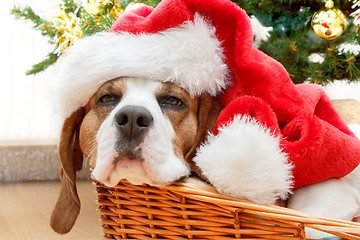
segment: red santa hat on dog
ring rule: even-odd
[[[87,103],[90,98],[104,82],[123,76],[143,77],[165,82],[172,82],[189,91],[193,97],[207,92],[216,97],[224,109],[219,118],[212,137],[200,150],[198,155],[195,159],[214,185],[223,180],[224,174],[213,173],[211,169],[206,170],[207,165],[219,172],[217,167],[209,164],[220,160],[214,157],[224,158],[223,154],[217,155],[212,151],[219,153],[232,152],[225,157],[236,163],[240,156],[245,156],[244,161],[253,161],[253,166],[273,165],[270,159],[279,158],[279,164],[286,166],[279,172],[271,172],[278,167],[262,168],[272,176],[281,175],[279,182],[269,182],[269,186],[260,185],[256,188],[263,189],[283,183],[282,189],[288,189],[291,183],[290,175],[294,176],[294,188],[321,181],[333,177],[342,177],[354,169],[359,163],[360,142],[342,121],[329,100],[320,87],[306,84],[294,85],[284,67],[278,62],[252,46],[253,37],[249,18],[244,10],[228,0],[163,0],[156,8],[142,7],[122,15],[114,24],[109,32],[96,34],[81,40],[73,46],[63,62],[61,71],[54,83],[56,101],[63,114],[67,116]],[[258,132],[271,140],[258,141],[253,147],[239,148],[238,146],[249,145],[240,129],[248,125],[257,126],[257,131],[247,134],[255,139]],[[261,155],[247,154],[243,151],[255,153],[261,148],[265,153]],[[271,151],[265,147],[272,144],[276,145]],[[265,174],[261,182],[269,181]],[[253,158],[263,159],[257,163]],[[232,189],[223,192],[232,194]],[[293,165],[291,175],[289,164]],[[257,174],[257,169],[250,173]]]
[[[109,32],[101,32],[89,37],[85,37],[72,47],[55,82],[57,104],[66,117],[78,108],[85,105],[89,99],[104,82],[123,76],[141,77],[164,82],[172,82],[185,89],[193,96],[197,96],[205,92],[215,96],[230,83],[229,78],[229,71],[225,61],[224,50],[221,45],[222,40],[217,38],[217,29],[212,25],[210,17],[187,9],[184,2],[175,0],[176,1],[162,1],[155,10],[147,5],[124,14],[115,22]]]

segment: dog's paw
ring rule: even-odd
[[[281,150],[279,146],[279,139],[255,120],[245,116],[236,115],[231,123],[219,129],[219,134],[215,136],[210,134],[205,144],[198,149],[197,154],[193,160],[201,170],[203,174],[218,191],[224,194],[247,199],[260,203],[267,203],[271,204],[275,203],[276,199],[285,199],[290,191],[292,183],[291,166],[288,162],[286,156]]]

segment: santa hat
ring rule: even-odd
[[[56,101],[61,112],[67,116],[80,107],[85,105],[89,99],[104,82],[123,76],[142,77],[163,82],[172,82],[185,89],[193,96],[198,96],[205,92],[215,96],[230,84],[228,67],[225,63],[225,56],[222,40],[217,37],[220,27],[216,28],[212,25],[213,20],[209,15],[190,11],[183,1],[173,0],[175,1],[163,1],[154,9],[148,6],[144,6],[123,14],[113,25],[109,32],[102,32],[78,41],[70,50],[66,57],[61,60],[59,73],[54,83]],[[246,15],[242,10],[237,9],[243,16],[248,23]],[[234,8],[234,4],[226,2],[230,7]],[[218,7],[215,0],[212,7]]]
[[[205,169],[211,162],[218,162],[230,148],[229,167],[240,161],[238,156],[245,156],[242,164],[253,163],[253,172],[249,171],[249,175],[264,176],[258,178],[257,190],[268,188],[270,192],[278,192],[280,197],[289,189],[292,182],[291,176],[295,177],[294,187],[296,188],[332,177],[342,177],[354,169],[359,162],[360,143],[341,120],[321,88],[313,85],[294,85],[284,67],[278,62],[252,46],[253,36],[249,18],[244,10],[228,0],[164,0],[155,8],[145,6],[124,14],[116,21],[109,32],[95,34],[78,41],[63,60],[60,73],[54,82],[56,102],[61,112],[67,116],[87,103],[90,98],[104,82],[123,76],[143,77],[163,82],[172,82],[185,89],[194,97],[206,92],[216,97],[224,109],[219,118],[212,136],[194,159],[211,182],[216,186],[227,173],[217,176],[218,168]],[[278,179],[265,185],[260,184],[275,175],[279,175]],[[260,141],[250,143],[243,135]],[[223,191],[233,195],[233,189]],[[246,181],[239,185],[250,186]],[[261,148],[262,154],[254,155]],[[268,166],[259,169],[255,166]],[[249,194],[248,198],[257,200]],[[212,169],[216,170],[213,177]],[[219,184],[219,188],[226,188]],[[210,154],[215,151],[219,154]],[[324,168],[324,163],[329,169]],[[243,191],[247,189],[237,188]]]

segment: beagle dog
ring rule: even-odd
[[[190,176],[194,172],[202,178],[206,179],[196,164],[192,161],[199,147],[203,143],[214,126],[221,109],[216,100],[206,92],[199,97],[193,97],[186,91],[173,83],[153,81],[148,79],[131,77],[121,77],[104,83],[90,99],[86,106],[79,109],[64,121],[59,146],[60,159],[62,165],[60,172],[62,183],[60,195],[51,217],[51,226],[58,233],[68,233],[74,224],[80,209],[80,202],[76,188],[76,172],[82,168],[83,155],[89,160],[93,177],[98,181],[108,186],[116,186],[121,179],[126,179],[133,184],[141,184],[145,183],[158,186],[166,185]],[[360,192],[360,167],[342,179],[332,179],[295,190],[288,200],[288,207],[313,214],[325,215],[332,207],[342,205],[338,212],[328,217],[348,218],[357,215],[354,211],[359,208]],[[353,107],[349,111],[349,102],[338,102],[334,104],[340,111],[344,119],[351,114],[356,114]],[[315,232],[308,235],[314,237],[323,237]],[[352,124],[357,116],[351,116]],[[360,105],[357,113],[360,120]]]
[[[93,177],[109,187],[116,185],[123,178],[134,184],[146,183],[160,186],[185,178],[193,173],[209,182],[221,193],[262,203],[272,204],[278,199],[288,199],[288,207],[307,213],[350,220],[360,215],[360,168],[357,154],[360,150],[360,142],[344,124],[319,86],[304,84],[295,87],[284,67],[274,59],[252,47],[253,36],[249,19],[245,11],[231,1],[163,0],[155,9],[146,6],[122,15],[114,23],[109,32],[102,32],[79,40],[60,62],[60,68],[54,82],[54,96],[60,113],[67,117],[64,122],[59,147],[61,164],[60,175],[62,182],[61,191],[51,218],[51,225],[56,232],[63,233],[70,231],[80,210],[80,203],[76,188],[76,171],[81,169],[84,155],[89,159]]]
[[[172,83],[164,83],[141,78],[123,77],[104,83],[91,98],[86,106],[76,111],[64,122],[61,134],[59,148],[60,158],[62,165],[60,172],[62,183],[60,195],[51,218],[51,226],[57,233],[66,233],[70,231],[76,219],[80,209],[80,203],[76,188],[76,172],[81,169],[84,155],[89,161],[93,169],[92,174],[96,180],[108,186],[116,186],[121,179],[126,179],[133,184],[141,184],[146,183],[159,186],[168,184],[189,176],[193,170],[201,176],[200,172],[192,161],[197,148],[205,139],[207,134],[213,127],[221,109],[215,99],[206,93],[199,97],[192,98],[188,92]]]

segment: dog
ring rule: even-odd
[[[72,228],[80,209],[80,203],[75,184],[76,172],[81,169],[84,155],[88,159],[93,170],[92,174],[94,178],[108,186],[115,186],[121,179],[126,178],[130,183],[137,184],[146,183],[159,186],[165,185],[182,179],[190,175],[193,169],[201,176],[200,172],[191,160],[194,156],[196,149],[205,139],[208,133],[214,125],[221,108],[212,96],[208,94],[193,99],[188,92],[171,83],[163,83],[137,78],[118,78],[103,84],[85,107],[75,112],[64,121],[59,144],[59,153],[62,166],[60,173],[63,182],[60,195],[52,215],[51,225],[58,233],[66,233]]]
[[[172,83],[152,81],[148,79],[129,77],[121,77],[104,83],[88,102],[86,106],[76,111],[64,121],[59,147],[60,159],[63,166],[60,171],[63,184],[59,198],[52,215],[51,225],[58,233],[67,233],[72,227],[80,209],[80,203],[76,188],[76,172],[82,168],[83,155],[88,159],[93,170],[92,175],[96,180],[108,186],[115,186],[122,179],[126,179],[133,184],[141,184],[145,183],[158,186],[170,184],[188,177],[194,172],[202,178],[207,179],[193,160],[200,145],[205,142],[219,114],[222,110],[215,98],[206,93],[199,97],[191,97],[187,91]],[[288,207],[311,214],[350,220],[357,215],[360,208],[360,166],[349,175],[341,179],[331,179],[295,190],[288,200]],[[352,108],[351,112],[341,111],[344,118],[348,115],[356,113]],[[311,237],[320,237],[324,235],[316,233],[310,233]],[[337,103],[338,109],[343,109],[344,103]],[[360,120],[360,105],[357,112]]]
[[[154,8],[145,6],[121,15],[108,32],[102,32],[80,39],[60,60],[60,68],[53,82],[54,97],[60,114],[64,119],[59,148],[61,164],[60,175],[62,182],[60,194],[51,218],[51,225],[56,232],[63,233],[70,231],[80,210],[80,203],[76,188],[76,171],[81,169],[84,155],[89,159],[93,177],[98,181],[110,187],[125,179],[134,184],[148,184],[160,186],[184,179],[193,174],[214,186],[222,194],[248,199],[258,203],[274,204],[278,199],[288,200],[288,207],[312,214],[349,220],[359,215],[360,204],[359,189],[360,142],[343,121],[320,86],[311,84],[294,84],[285,68],[273,58],[252,47],[253,35],[249,18],[245,11],[231,1],[223,0],[163,0]],[[318,233],[308,231],[309,236],[316,239]]]
[[[86,115],[80,130],[80,139],[86,139],[86,141],[79,141],[80,147],[94,168],[92,175],[99,181],[108,186],[115,186],[123,177],[133,184],[141,184],[146,183],[154,185],[166,185],[190,175],[190,158],[201,141],[214,124],[220,108],[208,94],[200,98],[192,98],[186,91],[171,83],[162,83],[136,78],[121,78],[109,82],[103,85],[98,92],[90,101],[85,111]],[[96,127],[92,124],[96,122]]]

